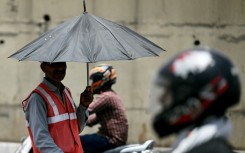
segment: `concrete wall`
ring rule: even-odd
[[[240,70],[242,82],[242,86],[244,87],[245,64],[244,60],[245,54],[245,1],[241,0],[186,0],[184,1],[176,0],[87,0],[87,11],[91,13],[121,24],[126,25],[167,50],[167,52],[162,53],[160,57],[139,59],[134,61],[120,61],[109,62],[117,69],[119,74],[118,81],[114,88],[121,96],[124,102],[126,108],[129,121],[129,143],[143,142],[147,139],[155,139],[159,145],[168,146],[173,139],[173,135],[167,139],[160,140],[155,137],[150,126],[150,116],[146,110],[148,106],[149,87],[152,76],[159,65],[161,63],[177,52],[184,49],[192,47],[195,38],[199,39],[203,45],[208,45],[214,48],[221,50],[233,60]],[[0,141],[18,141],[22,136],[27,135],[21,104],[21,102],[28,94],[40,81],[43,75],[40,70],[38,62],[18,62],[13,59],[7,59],[8,56],[38,36],[46,30],[54,27],[71,17],[79,15],[83,11],[82,0],[44,0],[40,1],[34,0],[1,0],[0,5],[0,78],[1,85],[0,92]],[[228,115],[232,120],[234,124],[234,135],[231,141],[237,149],[245,148],[245,137],[243,128],[245,125],[245,108],[244,89],[240,104],[229,111]],[[84,63],[68,63],[68,69],[67,76],[64,83],[71,88],[75,100],[78,101],[79,94],[84,88],[86,84],[86,68]],[[43,16],[48,14],[51,19],[49,23],[45,24]],[[84,130],[84,133],[95,131],[96,127]]]

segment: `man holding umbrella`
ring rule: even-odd
[[[124,26],[88,13],[85,8],[83,13],[78,17],[75,17],[46,32],[10,56],[10,58],[14,58],[20,61],[24,61],[28,60],[33,61],[44,61],[49,63],[42,63],[41,68],[46,75],[42,83],[30,95],[24,103],[25,105],[26,115],[27,121],[35,152],[58,152],[65,149],[74,144],[78,145],[78,140],[77,136],[78,130],[73,130],[78,119],[79,124],[83,125],[85,119],[84,114],[85,109],[81,105],[88,106],[87,103],[91,102],[92,96],[90,92],[84,92],[81,96],[80,106],[78,108],[76,112],[77,118],[71,110],[76,111],[68,102],[72,102],[71,96],[69,91],[61,82],[65,75],[65,71],[66,67],[65,63],[56,63],[59,62],[83,62],[87,63],[87,71],[89,66],[88,64],[100,61],[117,60],[132,60],[143,57],[159,56],[163,49],[139,34]],[[69,132],[64,133],[64,128],[60,128],[63,123],[67,125],[67,131]],[[65,138],[65,135],[75,139],[70,141]],[[83,117],[82,122],[80,121],[79,112],[81,113]],[[54,102],[49,103],[50,99],[55,99]],[[44,93],[38,90],[40,88],[46,92]],[[56,139],[52,139],[55,134],[57,135]],[[66,152],[76,152],[74,151],[63,151]],[[68,120],[61,120],[67,118],[68,114]],[[57,106],[56,102],[60,102]],[[63,67],[60,72],[60,67]],[[67,143],[65,146],[63,142]],[[80,151],[81,146],[78,147]],[[35,109],[32,108],[32,104]]]
[[[66,74],[66,63],[64,62],[50,63],[46,62],[42,62],[40,66],[42,70],[45,74],[43,81],[31,93],[23,102],[23,105],[29,134],[31,138],[34,153],[42,152],[43,153],[82,153],[83,151],[79,136],[79,133],[83,130],[87,116],[86,113],[86,109],[93,99],[93,97],[88,87],[80,96],[80,103],[77,109],[73,100],[69,89],[62,84],[61,82],[64,78]]]

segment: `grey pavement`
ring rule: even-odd
[[[15,152],[19,146],[20,144],[21,143],[7,142],[0,142],[0,153],[15,153]]]
[[[170,148],[156,147],[155,146],[154,152],[159,153],[169,153],[170,149]],[[237,153],[245,153],[245,150],[233,150]]]
[[[15,152],[19,146],[20,144],[21,143],[7,142],[0,142],[0,153],[15,153]],[[156,147],[154,148],[154,152],[159,153],[168,153],[170,149],[171,148]],[[245,153],[245,151],[243,150],[236,150],[237,153]]]

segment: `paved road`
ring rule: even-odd
[[[15,153],[15,152],[19,146],[20,144],[20,143],[4,142],[0,142],[0,153]],[[167,152],[171,149],[167,148],[156,147],[154,150],[157,152],[155,153],[169,153]],[[238,153],[245,153],[245,151],[235,151]]]
[[[0,142],[0,153],[15,153],[15,152],[20,144],[20,143],[5,142]]]
[[[153,149],[157,152],[155,153],[169,153],[170,148],[162,148],[161,147]],[[235,150],[236,153],[245,153],[245,151],[243,150]]]

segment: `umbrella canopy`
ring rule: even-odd
[[[102,18],[88,13],[84,11],[81,15],[65,22],[57,27],[45,33],[38,38],[28,44],[9,57],[18,59],[19,61],[28,60],[34,61],[57,62],[84,62],[88,63],[101,61],[116,60],[131,60],[142,57],[154,56],[158,56],[164,49],[163,49],[147,39],[126,27],[108,20]]]

